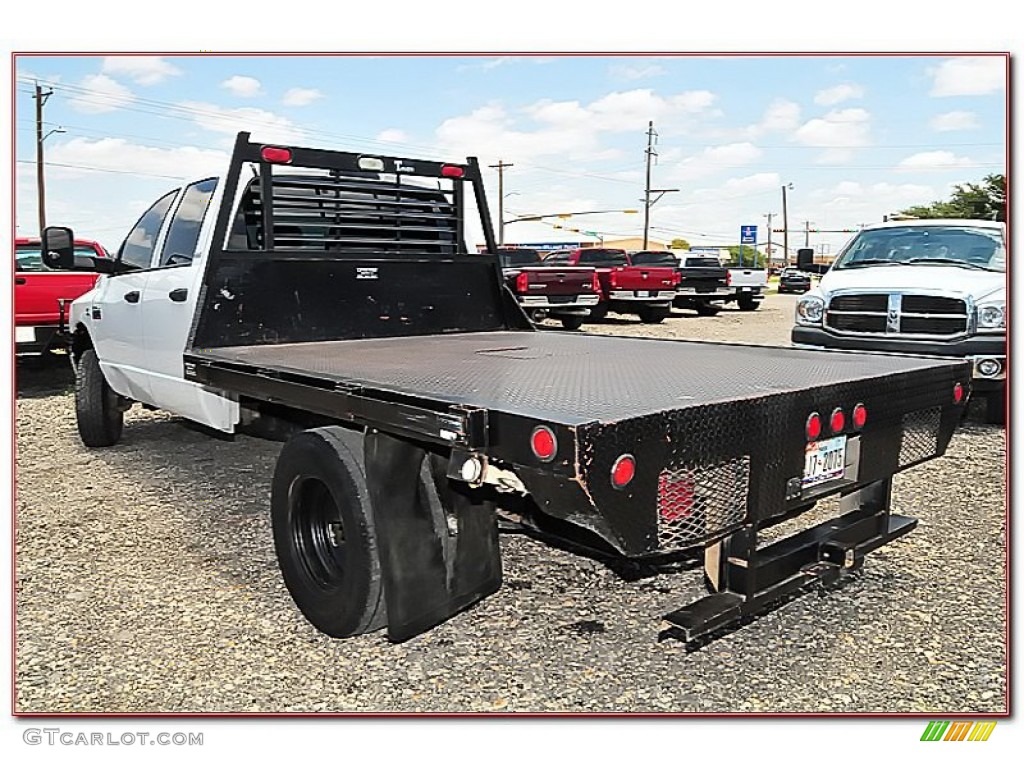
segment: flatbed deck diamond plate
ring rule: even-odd
[[[622,419],[729,400],[746,399],[855,381],[942,365],[937,359],[817,351],[706,342],[659,340],[543,331],[539,332],[496,332],[228,347],[191,351],[192,356],[207,360],[369,387],[459,405],[467,405],[571,424]]]

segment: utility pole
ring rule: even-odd
[[[505,243],[504,236],[504,204],[503,177],[504,169],[515,166],[511,163],[504,163],[500,158],[497,164],[488,167],[498,169],[498,186],[499,220],[499,230],[498,245],[503,247]]]
[[[770,269],[772,262],[772,220],[774,213],[770,212],[764,215],[767,217],[767,232],[766,255],[766,267]]]
[[[34,92],[36,123],[36,165],[38,209],[38,217],[40,236],[46,227],[45,198],[44,145],[43,122],[43,107],[47,99],[53,93],[52,89],[44,92],[42,88],[37,81]]]
[[[645,195],[642,201],[644,205],[644,219],[643,250],[647,249],[649,244],[650,210],[665,194],[680,191],[679,189],[651,189],[652,160],[657,157],[657,152],[654,148],[658,135],[653,126],[653,121],[649,121],[649,126],[647,134],[647,146],[645,151],[646,159],[646,170]],[[656,197],[652,200],[652,193],[657,193]]]
[[[805,221],[805,248],[811,247],[809,245],[810,226],[813,222],[809,221]]]
[[[647,134],[647,146],[645,151],[646,159],[646,173],[645,192],[643,248],[645,251],[648,247],[648,242],[651,200],[651,179],[652,159],[657,156],[654,144],[657,134],[653,127],[653,121],[649,121],[649,128]]]
[[[790,264],[789,257],[788,232],[789,232],[788,221],[787,194],[787,188],[791,185],[782,185],[782,210],[783,220],[784,252],[784,261],[787,266]]]

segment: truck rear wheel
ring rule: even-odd
[[[696,306],[696,311],[699,316],[716,316],[720,311],[722,306],[709,303],[698,303]]]
[[[597,305],[590,310],[590,319],[596,321],[604,320],[607,316],[609,310],[607,302]]]
[[[89,447],[105,447],[113,445],[120,439],[123,429],[123,413],[120,396],[110,388],[101,370],[95,350],[89,348],[81,355],[76,369],[75,398],[76,417],[78,430],[83,443]]]
[[[652,306],[643,306],[638,308],[637,313],[642,323],[649,324],[656,324],[660,323],[669,316],[671,311],[670,307]]]
[[[271,515],[275,547],[284,582],[301,613],[319,630],[333,637],[349,637],[377,630],[387,623],[382,574],[370,494],[366,482],[362,434],[338,427],[326,427],[302,431],[286,442],[277,461],[272,484]]]
[[[583,325],[585,317],[579,316],[564,316],[560,318],[562,326],[565,330],[569,330],[574,331],[579,329]]]
[[[759,307],[760,302],[755,300],[753,296],[745,295],[741,295],[738,299],[738,306],[741,311],[751,311],[755,310]]]

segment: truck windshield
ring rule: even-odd
[[[41,248],[39,244],[16,245],[16,272],[35,272],[56,271],[42,263]],[[98,252],[89,246],[74,246],[74,256],[96,257]]]
[[[599,266],[628,266],[628,261],[627,256],[625,251],[620,249],[581,249],[578,262],[580,265]]]
[[[1001,230],[996,227],[937,225],[882,228],[862,231],[836,260],[833,269],[848,269],[881,264],[903,264],[939,265],[946,264],[966,268],[1005,272],[1005,249]]]
[[[540,255],[536,250],[530,249],[507,249],[497,251],[502,268],[510,268],[536,265],[541,263]]]
[[[670,252],[642,251],[635,254],[631,257],[631,263],[635,266],[664,266],[677,267],[680,259]]]

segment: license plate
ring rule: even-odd
[[[805,450],[805,467],[801,485],[805,488],[818,485],[843,476],[845,472],[845,460],[847,441],[846,436],[840,436],[829,439],[808,443]]]
[[[635,294],[637,298],[651,298],[651,291],[636,291]]]
[[[15,328],[15,338],[16,342],[35,342],[35,327],[20,326]]]
[[[742,292],[750,292],[752,288],[748,287],[741,287],[740,290]]]
[[[683,293],[694,293],[696,289],[692,287],[682,287],[678,289],[678,292]]]

